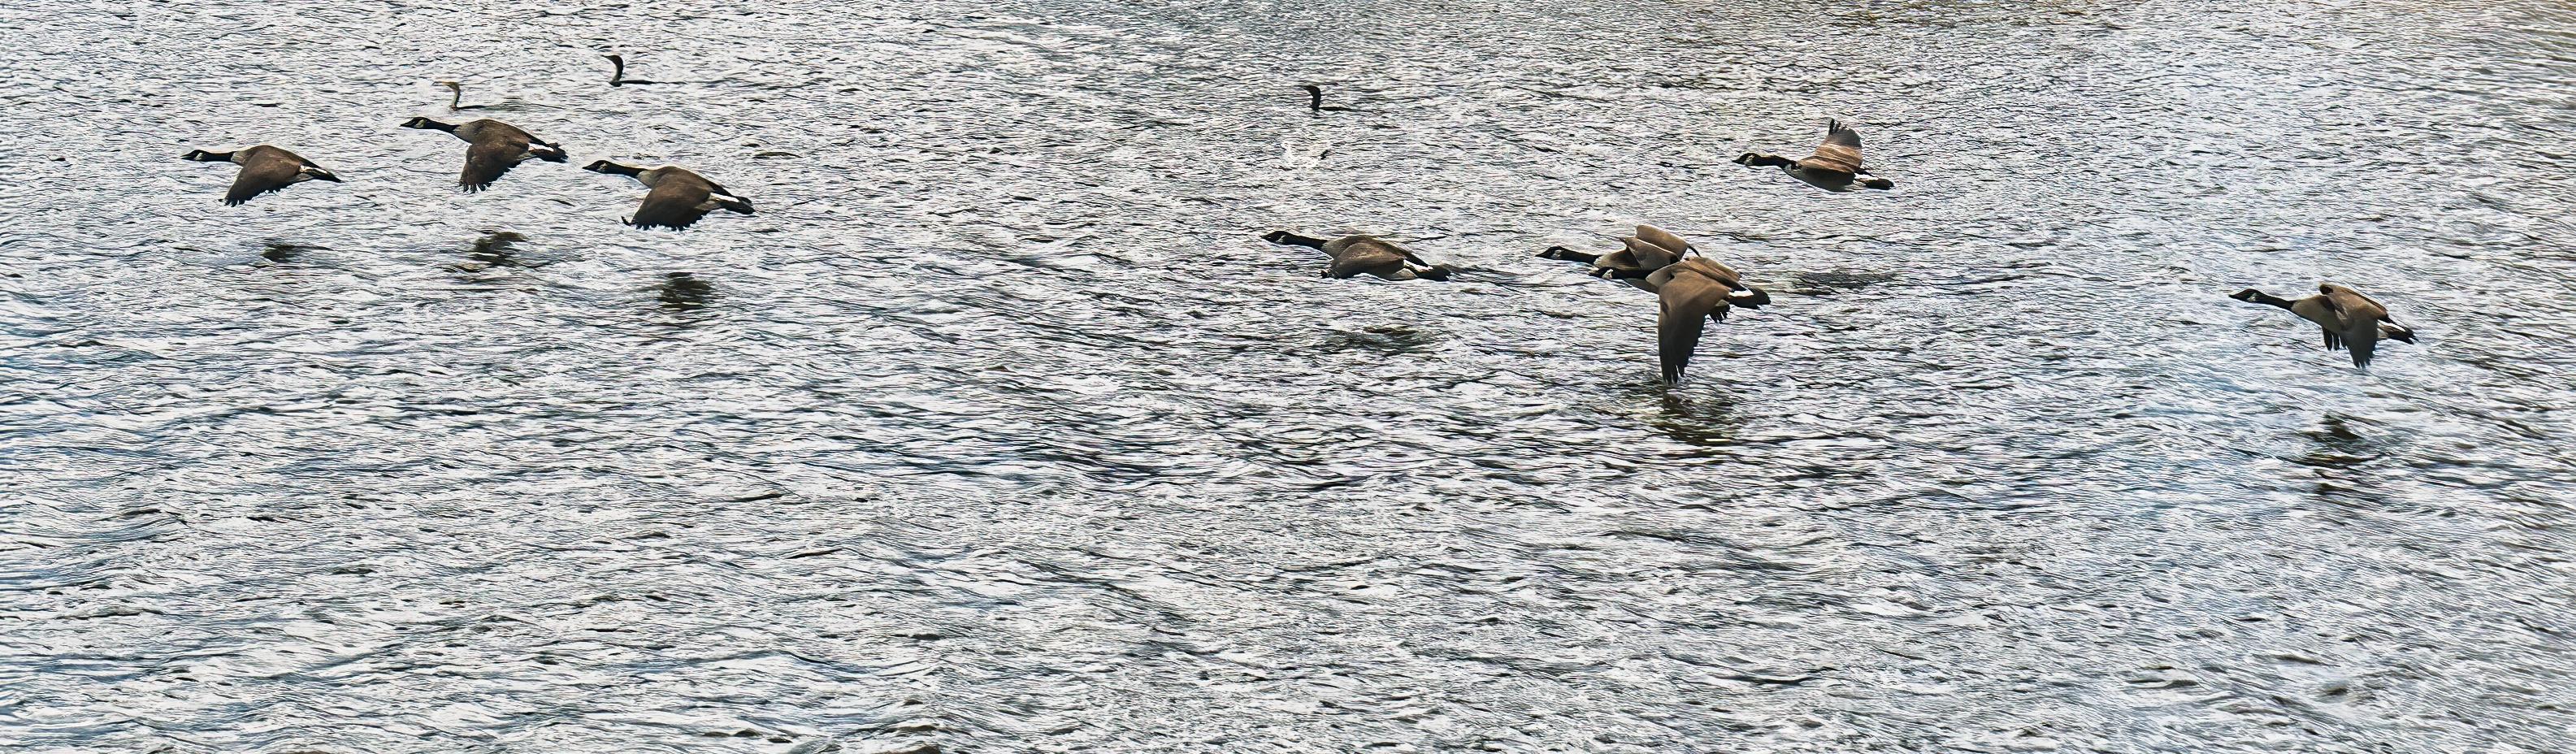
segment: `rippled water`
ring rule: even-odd
[[[0,745],[14,751],[328,752],[1311,751],[2560,751],[2576,728],[2576,597],[2569,588],[2576,458],[2563,408],[2576,400],[2576,256],[2569,253],[2576,12],[2563,3],[1576,3],[698,3],[213,2],[135,7],[41,0],[0,8],[0,169],[0,524]],[[1652,298],[1531,255],[1554,243],[1595,249],[1638,220],[1676,228],[1773,291],[1777,304],[1713,329],[1686,385],[1654,384]],[[2358,373],[2285,313],[2223,298],[2248,285],[2294,295],[2324,276],[2373,292],[2425,336]],[[481,195],[453,189],[463,144],[395,123],[443,112],[451,77],[473,102],[573,151],[572,165],[530,163]],[[622,228],[642,189],[573,167],[597,159],[690,165],[762,206],[678,233]],[[1473,270],[1455,284],[1319,280],[1320,256],[1255,237],[1270,229],[1381,233]],[[1857,122],[1896,192],[1832,195],[1727,162],[1744,149],[1804,153],[1830,116]],[[175,158],[264,141],[294,149],[345,177],[225,208],[230,168]],[[607,51],[623,51],[652,86],[605,87]],[[1306,81],[1352,111],[1307,113]]]

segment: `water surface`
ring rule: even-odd
[[[2563,408],[2576,400],[2576,255],[2569,254],[2576,17],[2563,3],[1637,3],[615,2],[542,6],[328,0],[127,6],[36,0],[0,9],[0,207],[0,725],[0,743],[27,752],[503,752],[1136,751],[2001,752],[2559,751],[2576,731],[2569,552],[2576,465]],[[1552,244],[1601,249],[1636,221],[1672,227],[1774,291],[1776,305],[1712,329],[1686,385],[1655,385],[1650,297],[1531,255]],[[2360,373],[2284,313],[2223,298],[2249,285],[2292,296],[2325,277],[2375,293],[2424,336]],[[463,144],[396,123],[446,111],[441,80],[576,157],[522,167],[479,195],[453,189]],[[679,233],[622,228],[640,188],[574,167],[595,159],[692,166],[762,206]],[[1380,233],[1472,270],[1454,284],[1323,281],[1313,252],[1257,240],[1270,229]],[[1745,149],[1804,153],[1829,117],[1854,121],[1896,192],[1832,195],[1727,162]],[[229,169],[176,156],[263,142],[295,149],[346,178],[222,207]],[[658,85],[606,87],[607,51]],[[1349,112],[1306,112],[1308,81]]]

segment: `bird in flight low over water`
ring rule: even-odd
[[[190,151],[183,159],[205,162],[231,162],[241,167],[223,200],[226,205],[240,205],[259,195],[280,190],[291,185],[310,180],[341,182],[335,174],[285,149],[267,145],[258,145],[231,152],[210,152],[202,149]]]
[[[1871,175],[1862,160],[1860,136],[1855,130],[1837,120],[1828,122],[1828,131],[1822,144],[1807,158],[1794,160],[1766,153],[1747,152],[1736,159],[1736,163],[1759,167],[1775,166],[1803,182],[1834,192],[1848,192],[1862,187],[1882,190],[1893,189],[1893,181]]]
[[[1678,384],[1709,321],[1724,322],[1732,306],[1757,309],[1771,301],[1766,292],[1744,284],[1736,270],[1702,256],[1681,260],[1648,276],[1659,298],[1658,353],[1662,377],[1667,384]]]
[[[498,120],[480,119],[458,124],[450,124],[423,117],[415,117],[400,125],[407,128],[445,131],[470,144],[458,184],[467,192],[482,191],[522,161],[534,159],[563,163],[568,161],[568,154],[558,145],[538,139],[520,128]]]
[[[585,170],[633,177],[649,189],[637,212],[623,222],[639,228],[661,227],[675,229],[686,228],[717,208],[748,216],[755,212],[751,202],[696,173],[676,166],[662,166],[648,169],[600,160],[586,166]]]
[[[2367,367],[2373,358],[2377,341],[2384,338],[2414,344],[2415,336],[2411,329],[2395,323],[2383,305],[2351,288],[2329,283],[2320,283],[2319,294],[2291,301],[2249,288],[2230,295],[2233,299],[2283,308],[2321,327],[2324,347],[2330,350],[2348,350],[2355,367]]]
[[[1574,251],[1562,246],[1553,246],[1537,255],[1542,258],[1583,263],[1593,266],[1589,274],[1606,279],[1620,280],[1651,293],[1649,275],[1679,261],[1696,249],[1691,243],[1679,236],[1652,225],[1638,224],[1632,236],[1620,238],[1623,249],[1597,254]]]
[[[1284,231],[1274,231],[1263,236],[1264,240],[1275,244],[1303,246],[1324,251],[1332,260],[1322,277],[1333,279],[1344,279],[1367,273],[1386,280],[1404,280],[1417,279],[1446,281],[1457,268],[1444,264],[1435,265],[1426,262],[1409,250],[1374,236],[1353,235],[1327,240],[1307,237]]]

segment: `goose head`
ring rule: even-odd
[[[433,120],[425,117],[416,116],[399,125],[406,128],[434,130],[453,132],[458,126]]]
[[[613,174],[633,176],[642,173],[643,169],[639,167],[619,164],[605,159],[595,161],[582,169],[607,174]]]
[[[233,153],[227,152],[218,153],[196,148],[182,157],[186,160],[205,162],[228,162],[232,160]]]
[[[1794,171],[1798,165],[1798,161],[1776,155],[1752,152],[1747,152],[1732,160],[1737,164],[1758,167],[1771,166],[1778,167],[1786,171]]]
[[[1436,281],[1447,281],[1459,268],[1445,263],[1418,270],[1414,273],[1421,279]]]

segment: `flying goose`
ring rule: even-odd
[[[1743,284],[1735,270],[1705,257],[1690,257],[1654,273],[1659,300],[1658,333],[1658,353],[1663,380],[1668,384],[1679,383],[1709,320],[1724,322],[1732,305],[1755,309],[1770,301],[1766,293]]]
[[[2347,349],[2355,366],[2367,368],[2372,359],[2377,341],[2383,338],[2414,344],[2415,337],[2411,329],[2395,323],[2381,304],[2351,288],[2329,283],[2320,283],[2319,294],[2295,300],[2284,299],[2249,288],[2230,295],[2233,299],[2283,308],[2321,327],[2324,345],[2328,350]]]
[[[1408,250],[1390,242],[1369,235],[1352,235],[1326,240],[1302,236],[1285,231],[1274,231],[1262,237],[1273,244],[1304,246],[1325,251],[1333,260],[1322,276],[1331,279],[1345,279],[1361,274],[1370,274],[1386,280],[1408,280],[1417,278],[1438,281],[1446,281],[1458,269],[1448,264],[1431,265]]]
[[[1738,157],[1734,162],[1751,166],[1776,166],[1797,179],[1832,192],[1847,192],[1859,187],[1884,190],[1893,188],[1893,182],[1870,174],[1862,162],[1860,137],[1856,131],[1836,120],[1831,120],[1823,143],[1808,157],[1802,160],[1793,160],[1771,154],[1748,152]]]
[[[664,227],[674,229],[686,228],[713,210],[720,209],[746,215],[755,213],[752,203],[694,172],[675,166],[662,166],[648,169],[600,160],[584,167],[590,171],[631,176],[650,189],[633,217],[623,220],[629,225],[641,228]]]
[[[626,78],[623,73],[625,62],[621,55],[615,54],[608,54],[604,56],[613,64],[613,71],[610,83],[612,87],[618,87],[626,85],[640,85],[661,83],[648,80]]]
[[[567,162],[569,155],[558,145],[538,139],[516,126],[498,120],[479,119],[459,124],[444,123],[424,117],[414,117],[400,125],[407,128],[445,131],[470,144],[458,184],[467,192],[482,191],[519,163],[531,158],[560,163]]]
[[[242,167],[223,200],[226,205],[240,205],[259,195],[280,190],[291,185],[310,180],[342,182],[335,174],[285,149],[267,145],[258,145],[231,152],[211,152],[200,149],[189,152],[182,159],[204,162],[231,162]]]
[[[1537,255],[1542,258],[1577,262],[1592,265],[1591,276],[1621,280],[1653,293],[1647,281],[1651,274],[1676,262],[1696,249],[1692,244],[1679,236],[1651,225],[1639,224],[1633,236],[1621,238],[1622,250],[1599,254],[1577,252],[1562,246],[1551,247]]]

